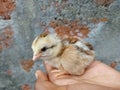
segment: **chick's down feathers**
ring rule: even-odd
[[[40,36],[35,39],[32,45],[32,48],[35,56],[36,53],[36,55],[40,54],[42,56],[38,57],[40,58],[47,61],[49,63],[53,66],[57,68],[65,71],[69,73],[70,74],[76,75],[80,75],[83,74],[84,71],[87,66],[90,65],[93,60],[94,60],[95,54],[94,50],[93,50],[91,45],[88,43],[78,38],[77,41],[71,43],[70,41],[65,41],[65,38],[64,40],[60,38],[60,37],[55,34],[49,34],[45,36],[44,37]],[[42,49],[44,48],[45,50]],[[73,36],[72,38],[74,38]]]

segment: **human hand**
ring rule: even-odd
[[[92,90],[120,90],[120,74],[119,72],[104,64],[98,61],[94,61],[86,70],[84,74],[80,76],[67,75],[63,75],[65,74],[58,76],[60,77],[56,77],[57,73],[55,72],[53,72],[53,70],[57,70],[46,63],[45,64],[46,69],[47,73],[47,74],[44,73],[40,70],[36,71],[36,73],[37,81],[35,85],[35,90],[89,90],[87,89]],[[48,73],[48,77],[47,75]]]

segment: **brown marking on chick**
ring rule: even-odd
[[[72,43],[73,44],[77,42],[78,40],[78,38],[72,37],[69,38],[69,43]]]
[[[92,55],[94,54],[90,52],[92,51],[86,50],[85,50],[81,47],[76,46],[76,49],[83,53],[85,53],[87,55]]]
[[[85,41],[85,45],[88,46],[89,49],[92,50],[93,50],[93,47],[90,43],[86,42]]]
[[[48,34],[48,32],[43,32],[45,33],[40,34],[41,39],[42,38],[47,36]]]
[[[42,32],[44,33],[40,34],[34,42],[35,45],[41,37],[42,38],[43,38],[47,36],[49,32]]]
[[[64,45],[61,51],[57,56],[58,57],[60,56],[64,53],[65,47]]]

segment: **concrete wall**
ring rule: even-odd
[[[22,85],[29,85],[33,90],[35,79],[34,72],[38,69],[44,69],[42,63],[41,65],[41,61],[36,62],[34,66],[30,72],[27,72],[23,70],[20,64],[20,61],[25,59],[26,60],[32,58],[32,53],[31,44],[34,38],[41,33],[48,24],[55,19],[77,20],[82,23],[88,26],[89,27],[90,32],[85,40],[86,40],[92,44],[96,52],[96,59],[100,60],[105,63],[109,65],[112,63],[116,65],[115,69],[116,69],[120,71],[120,32],[120,0],[16,0],[14,4],[12,2],[15,0],[6,0],[6,2],[1,2],[0,5],[0,90],[21,90]],[[6,8],[5,10],[3,6],[7,7]]]

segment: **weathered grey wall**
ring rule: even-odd
[[[35,80],[35,78],[34,73],[36,69],[44,68],[40,61],[38,61],[30,72],[26,72],[22,69],[20,64],[20,60],[26,59],[30,59],[32,56],[31,44],[34,38],[39,34],[40,34],[46,25],[57,17],[58,18],[62,19],[64,18],[68,20],[80,20],[82,23],[87,24],[91,31],[88,38],[85,39],[90,42],[94,47],[96,52],[96,59],[98,59],[102,61],[107,64],[109,64],[114,61],[118,62],[117,63],[116,69],[120,71],[120,18],[120,0],[113,0],[113,2],[107,4],[106,5],[104,1],[110,1],[108,0],[96,0],[16,0],[16,8],[11,14],[11,19],[8,20],[0,19],[0,34],[2,34],[5,29],[5,27],[11,26],[11,30],[15,33],[11,37],[9,41],[10,45],[9,44],[9,48],[3,47],[0,53],[0,90],[21,90],[21,86],[24,84],[28,84],[33,88]],[[107,22],[101,22],[97,24],[93,24],[90,20],[94,18],[94,19],[103,18],[108,18]],[[5,43],[1,40],[0,39],[0,43],[4,44]]]

